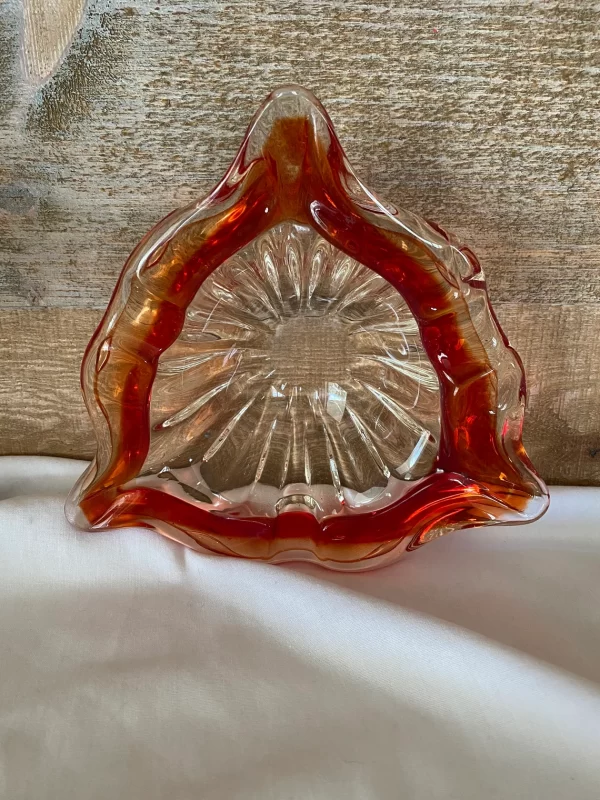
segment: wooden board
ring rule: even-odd
[[[0,0],[0,405],[0,452],[56,453],[86,457],[93,448],[78,390],[78,362],[130,249],[152,224],[173,208],[205,193],[224,171],[256,106],[273,86],[294,80],[314,90],[329,109],[349,156],[367,182],[385,196],[436,220],[468,241],[481,258],[498,313],[526,362],[532,394],[525,439],[543,476],[553,482],[600,483],[600,176],[598,137],[600,126],[600,11],[596,0],[481,0],[377,3],[348,0],[151,0],[90,0],[84,10],[82,0]]]
[[[600,484],[600,435],[597,422],[600,416],[600,363],[595,350],[586,345],[600,331],[600,307],[579,305],[551,306],[547,308],[525,307],[521,304],[501,304],[497,308],[500,321],[523,357],[529,380],[529,402],[525,432],[525,443],[536,466],[551,483]],[[87,343],[101,316],[100,311],[79,309],[8,310],[0,314],[0,351],[4,353],[4,376],[0,383],[0,443],[4,454],[43,453],[86,458],[93,454],[95,442],[79,390],[79,366]]]

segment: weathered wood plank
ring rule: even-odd
[[[386,196],[435,220],[468,240],[482,260],[498,313],[527,365],[532,395],[524,438],[541,472],[552,482],[600,483],[600,150],[600,7],[597,1],[477,0],[382,3],[366,0],[159,0],[88,0],[80,28],[75,22],[82,0],[0,0],[0,451],[90,456],[93,446],[77,383],[80,358],[129,251],[152,224],[173,208],[206,192],[223,173],[256,106],[273,86],[292,81],[305,84],[326,102],[350,157],[369,184]],[[55,7],[62,16],[61,31],[44,40],[37,67],[32,67],[26,12],[36,9],[36,29],[58,21],[46,12]]]
[[[36,91],[12,68],[12,95],[0,127],[0,158],[4,166],[0,198],[3,220],[1,252],[0,307],[99,307],[106,303],[126,254],[151,224],[174,207],[208,190],[224,171],[257,104],[276,84],[293,80],[311,87],[328,106],[352,160],[362,167],[363,176],[383,194],[433,218],[463,236],[483,258],[496,300],[559,303],[600,302],[600,237],[597,213],[600,196],[598,130],[600,119],[600,52],[597,2],[549,3],[542,0],[402,3],[235,0],[228,2],[181,0],[114,2],[90,2],[82,27],[56,76]],[[6,16],[5,29],[14,29],[19,15]]]
[[[529,398],[524,433],[524,442],[537,468],[550,483],[600,485],[600,351],[598,339],[600,332],[600,308],[596,306],[574,305],[566,306],[526,306],[519,304],[497,305],[498,316],[511,342],[522,356],[528,381]]]
[[[86,345],[101,317],[101,312],[90,310],[51,309],[30,311],[0,311],[0,348],[1,358],[0,381],[0,454],[46,454],[87,458],[94,454],[95,442],[80,390],[79,369]]]
[[[513,304],[498,305],[498,314],[513,343],[523,355],[529,382],[530,397],[525,429],[525,441],[532,459],[543,476],[552,483],[600,485],[600,394],[596,388],[600,383],[600,361],[590,341],[600,328],[600,309],[592,305],[553,306],[546,309]],[[0,350],[4,355],[0,386],[0,454],[29,453],[64,455],[86,458],[94,452],[94,440],[79,391],[79,366],[87,342],[100,318],[100,312],[93,310],[54,309],[50,310],[17,310],[0,312]]]

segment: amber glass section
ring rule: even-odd
[[[459,527],[530,521],[547,508],[547,491],[535,473],[520,442],[526,390],[521,362],[502,332],[490,306],[481,268],[473,253],[436,225],[384,202],[362,184],[349,165],[325,111],[314,97],[299,87],[284,87],[271,95],[259,110],[227,175],[207,198],[170,215],[151,231],[129,257],[104,318],[88,347],[82,369],[83,391],[98,439],[98,455],[67,501],[67,515],[86,530],[144,524],[195,548],[274,561],[312,559],[334,568],[361,569],[391,562],[405,551]]]

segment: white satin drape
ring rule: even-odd
[[[600,489],[554,489],[551,510],[543,520],[530,526],[461,532],[432,543],[392,567],[360,575],[339,575],[311,567],[276,567],[196,554],[143,529],[91,534],[76,533],[64,519],[61,504],[84,463],[50,458],[4,457],[0,467],[0,797],[13,800],[421,800],[598,800],[600,796]]]

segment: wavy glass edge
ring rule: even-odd
[[[208,196],[168,215],[143,238],[126,262],[106,312],[85,353],[81,373],[83,393],[97,439],[97,455],[69,496],[66,506],[67,519],[85,531],[139,525],[152,528],[195,549],[272,561],[310,560],[338,569],[366,569],[393,561],[403,553],[451,531],[466,527],[529,522],[543,514],[548,506],[548,491],[528,459],[521,439],[526,392],[523,365],[504,334],[489,303],[483,273],[474,253],[437,225],[382,200],[362,183],[350,166],[323,107],[308,91],[291,85],[274,91],[259,109],[228,172]],[[310,225],[324,239],[380,275],[400,291],[418,323],[423,344],[439,378],[441,395],[441,437],[435,472],[415,482],[399,501],[379,511],[316,520],[309,514],[290,512],[271,518],[224,517],[155,489],[128,486],[141,472],[150,447],[149,416],[150,395],[160,354],[174,342],[198,289],[211,272],[257,236],[287,220]]]

